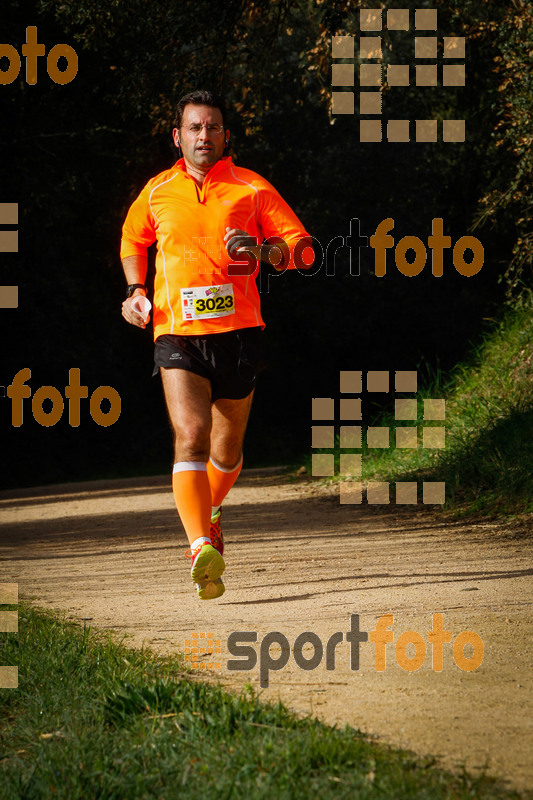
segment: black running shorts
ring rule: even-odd
[[[188,336],[167,334],[159,336],[155,343],[154,357],[155,365],[153,375],[157,374],[160,367],[185,369],[206,378],[211,382],[212,392],[212,401],[223,398],[230,399],[243,399],[254,389],[257,377],[262,368],[261,355],[261,327],[254,327],[200,336]]]

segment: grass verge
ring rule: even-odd
[[[417,391],[419,400],[416,419],[396,421],[394,410],[374,421],[372,426],[390,428],[390,447],[381,449],[368,448],[364,437],[362,452],[363,481],[417,481],[444,481],[446,485],[446,507],[459,514],[510,515],[533,512],[533,308],[530,303],[526,308],[507,313],[499,323],[494,323],[465,363],[459,364],[448,376],[438,372]],[[423,416],[424,403],[419,401],[430,398],[446,398],[446,420],[425,420]],[[445,449],[422,447],[427,428],[445,428]],[[418,448],[397,447],[398,428],[418,428]],[[339,453],[340,442],[337,437],[335,451]],[[394,487],[391,487],[391,501],[395,500]]]
[[[485,777],[455,776],[436,768],[432,759],[421,760],[408,753],[378,745],[351,728],[333,729],[310,718],[298,719],[282,705],[261,704],[249,686],[237,697],[186,674],[180,658],[164,658],[118,644],[106,633],[83,629],[59,616],[21,604],[19,608],[19,633],[2,634],[0,663],[19,666],[19,689],[1,689],[0,769],[2,776],[2,798],[169,798],[316,798],[413,798],[421,800],[521,797]]]

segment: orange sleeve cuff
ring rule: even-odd
[[[147,246],[134,242],[123,237],[121,241],[120,250],[120,256],[121,260],[127,257],[135,255],[146,256],[147,254]]]
[[[154,219],[151,210],[149,200],[149,183],[140,194],[130,207],[123,226],[120,253],[121,259],[134,255],[146,255],[147,249],[156,239]]]

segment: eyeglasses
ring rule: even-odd
[[[187,132],[193,135],[197,135],[201,133],[204,127],[206,128],[208,133],[215,134],[219,134],[223,133],[224,129],[224,125],[220,124],[212,123],[207,123],[201,124],[198,123],[187,126],[183,126]]]

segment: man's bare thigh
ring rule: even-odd
[[[225,468],[232,468],[237,465],[242,455],[242,445],[252,403],[253,391],[247,396],[239,399],[221,398],[212,403],[211,398],[212,394],[210,380],[189,371],[176,368],[162,368],[161,372],[166,404],[176,440],[176,458],[185,459],[193,456],[187,455],[193,452],[206,458],[211,455],[215,461]]]

